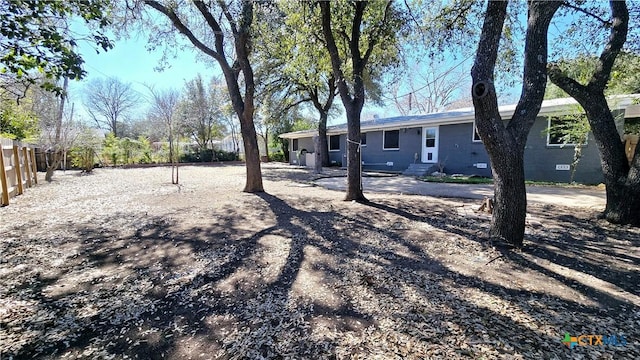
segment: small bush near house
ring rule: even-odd
[[[197,162],[228,161],[236,161],[238,156],[233,152],[229,152],[221,150],[211,150],[209,149],[204,151],[198,152],[193,152],[182,154],[180,157],[180,162],[184,163]]]
[[[285,155],[282,151],[277,151],[279,152],[271,153],[269,155],[269,161],[282,162],[287,162]]]
[[[230,152],[222,150],[217,150],[216,153],[219,162],[220,161],[236,161],[239,159],[238,158],[235,152]]]
[[[181,154],[179,158],[179,162],[182,163],[201,162],[201,158],[199,153],[193,152],[189,152],[187,153]]]
[[[99,161],[98,153],[101,151],[102,141],[91,129],[84,128],[78,137],[71,151],[71,161],[73,166],[79,168],[86,173],[90,173]]]
[[[94,149],[87,147],[76,147],[71,150],[72,158],[72,165],[77,168],[81,169],[84,173],[90,173],[93,169],[95,165],[96,154]]]

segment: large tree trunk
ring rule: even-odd
[[[615,126],[615,120],[608,106],[603,93],[592,96],[579,96],[579,102],[585,110],[588,119],[598,148],[601,155],[601,162],[606,190],[607,203],[603,214],[604,218],[613,223],[624,224],[629,224],[640,227],[640,163],[637,150],[631,167],[626,156],[623,143]]]
[[[210,48],[195,35],[170,6],[166,6],[158,1],[145,0],[144,3],[167,16],[177,30],[188,38],[194,46],[217,61],[224,75],[233,108],[239,119],[245,148],[245,160],[247,176],[244,192],[263,192],[263,188],[257,139],[253,120],[255,87],[253,70],[249,60],[251,48],[251,25],[253,21],[253,1],[242,1],[240,13],[234,13],[224,1],[218,2],[221,12],[215,15],[210,12],[212,8],[208,2],[202,1],[195,1],[191,2],[200,13],[213,34],[214,47]],[[235,50],[235,54],[230,65],[225,49],[225,32],[220,22],[226,19],[233,38],[233,46]],[[244,85],[244,99],[240,87],[241,81]]]
[[[505,148],[493,152],[491,160],[494,182],[494,201],[493,214],[489,233],[490,237],[500,239],[512,244],[517,247],[521,247],[525,228],[525,221],[527,204],[523,162],[523,150],[518,151]]]
[[[353,91],[349,88],[342,70],[342,63],[331,25],[331,17],[330,2],[320,2],[322,21],[322,28],[330,58],[334,77],[337,81],[337,88],[346,111],[347,119],[347,188],[345,201],[368,202],[362,191],[362,184],[360,142],[361,138],[360,125],[360,116],[365,100],[365,94],[363,76],[367,62],[375,44],[375,40],[370,41],[364,57],[360,55],[360,27],[367,2],[356,2],[352,28],[352,36],[349,41],[349,46],[352,50],[350,59],[353,65]],[[390,4],[388,2],[387,11]]]
[[[473,82],[472,93],[477,130],[489,155],[493,172],[495,199],[490,231],[490,236],[507,242],[518,248],[523,245],[526,213],[526,190],[524,180],[524,149],[528,134],[535,121],[542,102],[546,85],[547,31],[551,20],[561,2],[533,1],[529,3],[528,23],[526,35],[523,84],[522,94],[512,117],[505,126],[498,110],[497,96],[494,84],[494,72],[503,26],[507,13],[507,2],[499,1],[489,1],[487,8],[480,41],[471,73]]]
[[[327,130],[327,125],[329,110],[331,109],[336,93],[336,84],[334,75],[327,80],[327,89],[328,87],[327,97],[325,102],[323,105],[320,101],[318,88],[312,89],[309,93],[311,99],[314,106],[320,115],[318,127],[318,133],[320,140],[320,157],[322,166],[326,167],[330,166],[330,162],[328,149]]]
[[[245,110],[240,119],[241,126],[241,130],[245,152],[246,182],[243,191],[251,193],[264,191],[262,180],[261,172],[260,157],[255,128],[253,120],[253,108],[249,109],[245,105]],[[248,103],[245,94],[245,104]]]
[[[319,142],[319,147],[320,155],[322,166],[326,167],[330,166],[330,162],[328,150],[327,128],[328,112],[324,111],[320,111],[320,117],[318,126]]]
[[[367,198],[363,195],[362,182],[360,140],[361,140],[360,117],[362,107],[352,103],[349,107],[345,106],[347,111],[347,159],[347,189],[345,199],[347,201],[368,202]]]
[[[587,85],[583,85],[570,78],[554,65],[550,67],[549,74],[550,80],[574,98],[584,109],[601,156],[601,164],[606,188],[607,204],[602,216],[612,223],[629,224],[640,227],[640,147],[636,149],[634,158],[630,166],[626,157],[623,145],[615,125],[615,121],[607,103],[604,91],[609,80],[613,65],[626,40],[628,31],[629,13],[625,1],[610,1],[613,20],[610,29],[610,37],[599,58],[599,62]]]

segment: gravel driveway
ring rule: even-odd
[[[363,187],[365,192],[372,192],[415,195],[425,195],[439,197],[454,198],[481,199],[485,197],[493,197],[493,185],[487,184],[458,184],[423,182],[412,177],[402,176],[384,176],[380,177],[363,177]],[[606,204],[606,195],[604,189],[593,187],[586,188],[582,187],[527,186],[527,198],[529,203],[546,204],[597,209],[603,210]],[[314,182],[324,188],[343,191],[346,187],[346,177],[331,177],[317,180]]]

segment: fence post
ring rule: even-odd
[[[3,206],[9,205],[9,197],[7,181],[4,159],[4,146],[1,138],[0,141],[0,183],[2,190],[2,194],[1,198],[0,203]]]
[[[14,162],[14,166],[16,174],[17,184],[17,191],[16,195],[19,195],[24,193],[23,181],[22,176],[22,169],[20,165],[20,159],[19,150],[20,146],[18,145],[19,143],[14,142],[13,147]]]
[[[37,172],[37,168],[35,154],[35,148],[30,148],[30,153],[31,165],[32,169],[33,177],[34,184],[38,185]]]
[[[22,148],[23,154],[23,158],[25,162],[25,168],[26,170],[27,186],[29,189],[32,185],[31,176],[31,171],[28,165],[28,155],[27,148],[25,147]]]
[[[635,153],[635,150],[638,144],[639,136],[637,135],[627,135],[629,134],[625,135],[625,151],[628,159],[630,165],[632,161]]]

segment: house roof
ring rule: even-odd
[[[448,125],[473,122],[475,118],[474,110],[473,106],[449,111],[420,115],[401,116],[386,118],[378,118],[361,122],[361,131],[365,132],[413,127],[426,126]],[[567,113],[572,111],[578,103],[572,98],[561,98],[543,101],[539,114],[539,116],[545,116],[558,113]],[[640,99],[640,94],[632,94],[630,95],[618,95],[610,97],[608,100],[611,110],[616,110],[623,109]],[[293,139],[311,137],[317,134],[317,129],[312,129],[286,133],[280,135],[281,138]],[[499,106],[500,115],[503,119],[507,119],[511,118],[515,109],[517,104]],[[342,134],[347,132],[347,123],[327,127],[327,131],[328,135]]]

